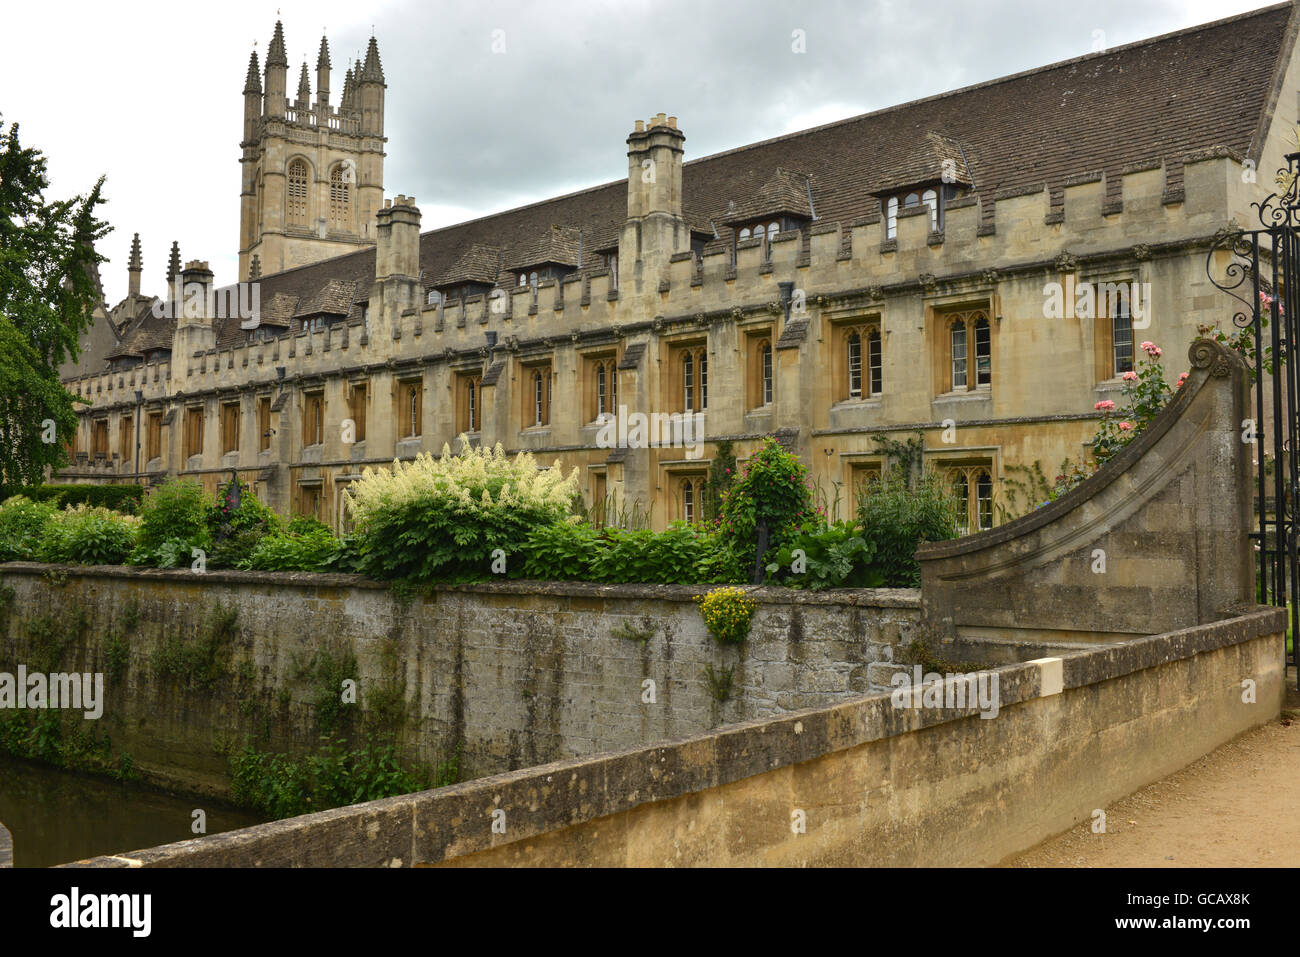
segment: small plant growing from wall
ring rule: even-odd
[[[703,673],[713,699],[719,703],[724,703],[732,697],[734,681],[734,665],[715,670],[712,664],[707,664]]]
[[[756,604],[746,597],[743,589],[733,586],[723,586],[712,590],[705,595],[696,597],[702,617],[711,635],[719,642],[725,644],[737,644],[743,642],[748,635]]]
[[[641,620],[639,624],[627,621],[612,628],[611,633],[612,637],[641,642],[646,642],[654,635],[658,628],[652,617],[646,614]]]

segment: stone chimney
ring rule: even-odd
[[[379,316],[394,334],[394,338],[400,337],[399,324],[402,310],[420,306],[420,231],[421,215],[413,197],[399,195],[391,200],[385,200],[382,208],[377,211],[376,278],[371,293],[370,308],[372,340],[376,334],[375,321]]]
[[[676,118],[660,113],[646,122],[638,120],[628,139],[628,216],[621,235],[619,250],[620,288],[637,294],[656,293],[660,279],[667,278],[669,261],[672,255],[690,248],[689,229],[682,213],[682,164],[684,135],[677,127]]]

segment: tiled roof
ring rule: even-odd
[[[468,282],[495,284],[501,271],[501,254],[499,246],[476,243],[471,243],[451,266],[443,272],[433,271],[434,280],[429,285],[439,287]]]
[[[809,201],[810,182],[808,177],[778,167],[772,177],[754,193],[746,198],[728,202],[728,212],[717,221],[724,224],[735,224],[763,217],[789,213],[810,219],[812,213]]]
[[[133,314],[124,322],[121,333],[121,341],[104,357],[110,359],[124,357],[143,357],[149,349],[170,349],[173,329],[175,324],[174,320],[169,318],[156,318],[153,314],[154,299],[146,298],[137,303]]]
[[[1289,37],[1290,3],[1280,5],[757,143],[688,162],[683,167],[683,203],[685,219],[698,226],[721,224],[738,205],[768,192],[796,202],[796,178],[809,177],[816,223],[849,222],[879,213],[879,194],[921,176],[930,180],[946,158],[955,161],[959,180],[981,194],[1039,186],[1060,187],[1068,177],[1095,170],[1115,173],[1132,164],[1164,159],[1176,162],[1191,153],[1220,147],[1258,158],[1258,135],[1269,112],[1275,67]],[[615,247],[627,213],[626,179],[422,234],[420,244],[421,266],[427,285],[497,281],[497,250],[515,250],[546,241],[555,223],[581,231],[586,267],[596,251]],[[302,298],[315,295],[329,279],[357,282],[366,291],[375,277],[373,248],[263,277],[263,299],[279,291]]]
[[[351,312],[355,298],[356,282],[331,279],[313,296],[303,301],[293,314],[294,318],[322,315],[346,316]]]
[[[578,259],[580,245],[579,228],[555,224],[538,237],[527,239],[512,246],[503,260],[507,269],[516,269],[552,263],[574,267],[580,266]]]

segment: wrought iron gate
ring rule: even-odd
[[[1300,340],[1300,152],[1286,156],[1287,167],[1277,172],[1280,191],[1253,205],[1261,226],[1254,229],[1224,229],[1216,236],[1205,265],[1211,282],[1244,305],[1232,315],[1236,333],[1229,338],[1251,367],[1254,418],[1242,424],[1244,442],[1254,439],[1257,528],[1251,536],[1257,552],[1257,601],[1289,608],[1287,663],[1296,664],[1300,642],[1291,639],[1300,635],[1300,562],[1297,537],[1300,533],[1300,458],[1295,453],[1300,446],[1300,363],[1291,357],[1292,344]]]

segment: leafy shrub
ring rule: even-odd
[[[724,496],[732,486],[737,476],[737,465],[733,449],[733,443],[729,440],[723,440],[717,443],[710,465],[701,503],[705,522],[717,522],[720,516],[721,504]]]
[[[252,493],[246,483],[238,482],[240,496],[237,508],[234,499],[235,479],[220,488],[215,506],[209,513],[209,527],[213,541],[212,553],[209,557],[209,565],[218,568],[232,568],[249,559],[262,539],[283,529],[283,522],[276,513],[261,503]]]
[[[770,560],[766,565],[768,580],[792,587],[814,590],[843,587],[878,587],[884,583],[885,577],[881,570],[872,566],[876,544],[864,538],[855,522],[837,522],[828,526],[813,524],[804,526],[790,542],[768,556]]]
[[[140,519],[100,507],[90,507],[83,504],[54,514],[44,530],[44,536],[39,548],[39,558],[45,562],[96,565],[111,565],[124,564],[135,550]]]
[[[716,537],[681,522],[674,522],[665,531],[657,533],[647,530],[628,531],[612,530],[607,532],[603,547],[597,550],[590,560],[591,580],[608,583],[690,584],[704,580],[701,565],[715,546]]]
[[[1159,361],[1163,354],[1161,349],[1149,340],[1140,344],[1145,356],[1139,359],[1136,370],[1124,373],[1123,406],[1117,409],[1113,400],[1103,400],[1096,403],[1094,409],[1103,413],[1103,418],[1092,444],[1093,455],[1099,465],[1103,464],[1131,442],[1167,404],[1172,394]]]
[[[913,555],[921,542],[947,540],[955,537],[961,509],[955,494],[934,471],[925,471],[914,489],[909,486],[905,475],[899,470],[889,470],[880,480],[864,489],[858,512],[863,538],[872,550],[875,562],[888,587],[915,587],[920,585],[920,568]]]
[[[500,445],[491,450],[471,448],[465,441],[461,452],[453,456],[446,445],[439,459],[423,453],[410,463],[395,462],[391,472],[366,470],[361,480],[351,484],[346,494],[353,518],[364,572],[378,578],[414,581],[467,580],[486,577],[494,549],[509,555],[517,553],[530,530],[555,523],[567,514],[577,485],[577,469],[564,478],[558,466],[541,471],[530,454],[523,453],[509,460]]]
[[[131,484],[85,485],[56,484],[35,486],[0,486],[0,500],[19,495],[32,501],[46,503],[59,508],[84,504],[94,507],[103,507],[129,514],[138,514],[145,490],[143,486]]]
[[[161,567],[171,567],[189,561],[192,547],[208,552],[212,551],[212,538],[209,526],[213,506],[200,485],[191,481],[169,481],[155,488],[142,506],[138,548],[131,558],[131,563]]]
[[[0,561],[14,561],[35,560],[47,528],[56,512],[54,507],[46,503],[33,501],[18,494],[0,504]]]
[[[235,801],[276,819],[453,784],[459,779],[459,750],[447,762],[432,770],[426,767],[409,768],[402,766],[392,742],[372,742],[360,749],[347,751],[334,739],[326,738],[318,752],[297,761],[288,755],[261,752],[249,746],[229,760]]]
[[[519,550],[523,559],[520,569],[523,578],[539,580],[591,580],[591,562],[602,540],[598,531],[584,522],[571,522],[565,521],[543,526],[531,531]]]
[[[720,519],[721,544],[732,551],[736,562],[742,566],[752,566],[755,559],[759,525],[766,524],[769,530],[769,547],[782,548],[796,534],[800,525],[816,514],[811,492],[806,481],[807,469],[799,458],[781,447],[774,439],[768,438],[757,452],[746,461],[739,479],[723,496]]]
[[[703,619],[711,635],[717,640],[725,644],[743,643],[748,634],[756,604],[745,596],[744,592],[740,587],[722,586],[696,598]]]
[[[295,519],[286,531],[274,533],[261,538],[247,558],[240,563],[239,568],[268,571],[325,571],[333,564],[340,550],[340,543],[328,527],[318,522],[310,526]]]

